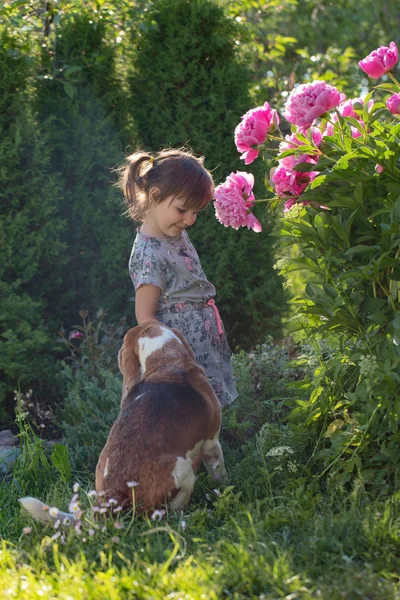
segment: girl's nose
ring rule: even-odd
[[[196,220],[197,216],[196,214],[191,214],[193,215],[187,214],[189,215],[185,215],[185,217],[184,221],[186,226],[190,226],[194,224]]]

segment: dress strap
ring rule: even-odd
[[[211,307],[213,308],[215,315],[217,323],[218,331],[219,335],[223,335],[224,331],[223,330],[222,323],[218,309],[213,298],[212,298],[208,300],[206,304]]]

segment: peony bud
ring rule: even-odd
[[[389,111],[394,115],[400,115],[400,93],[395,93],[386,101],[386,105]]]
[[[391,42],[389,47],[382,46],[372,52],[366,57],[358,63],[362,70],[366,73],[373,79],[377,79],[387,72],[391,70],[398,61],[398,50],[395,43]]]

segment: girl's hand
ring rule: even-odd
[[[142,284],[136,291],[135,314],[139,325],[146,321],[156,319],[157,308],[161,292],[161,290],[158,286],[150,284]]]

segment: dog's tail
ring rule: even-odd
[[[74,514],[60,511],[57,509],[50,509],[50,507],[36,498],[30,497],[19,498],[19,501],[27,512],[36,520],[45,523],[50,523],[54,524],[58,519],[62,525],[74,525],[76,521]]]

